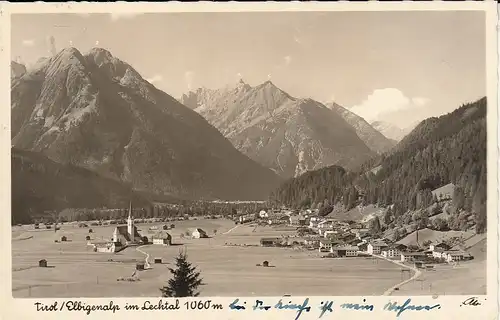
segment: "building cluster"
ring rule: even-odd
[[[293,244],[326,253],[333,257],[355,257],[361,255],[381,256],[388,259],[414,263],[452,262],[471,259],[471,255],[462,250],[453,250],[444,243],[431,244],[428,248],[422,248],[396,243],[386,238],[379,238],[371,235],[366,223],[351,221],[342,221],[318,216],[314,210],[306,210],[299,212],[277,210],[259,211],[259,219],[268,219],[268,224],[273,224],[275,220],[281,222],[288,218],[288,225],[296,227],[301,240],[294,239]],[[261,246],[278,246],[291,245],[283,238],[262,238],[260,242]]]

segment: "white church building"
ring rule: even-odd
[[[132,205],[130,202],[129,211],[129,215],[127,221],[127,225],[117,226],[114,231],[112,239],[112,242],[116,244],[119,243],[123,246],[133,244],[141,244],[143,241],[141,236],[138,232],[137,228],[134,224],[134,221],[132,217]]]

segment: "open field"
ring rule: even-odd
[[[305,251],[288,248],[265,248],[257,246],[261,237],[279,237],[283,235],[292,235],[293,231],[279,230],[266,226],[235,225],[229,220],[174,221],[176,228],[167,232],[172,233],[174,245],[169,247],[154,245],[140,246],[140,253],[135,246],[118,253],[95,253],[86,243],[85,236],[90,235],[94,240],[109,239],[115,226],[91,227],[95,233],[88,234],[88,228],[79,228],[74,225],[63,225],[61,230],[56,233],[52,230],[29,230],[25,227],[13,227],[12,255],[13,285],[13,297],[57,297],[160,296],[159,288],[170,278],[169,268],[180,250],[187,250],[188,258],[201,270],[205,285],[200,288],[201,296],[304,295],[379,295],[403,280],[400,267],[388,261],[365,258],[321,259],[318,251]],[[485,240],[480,240],[469,250],[476,258],[472,261],[462,263],[455,267],[448,265],[436,266],[436,271],[424,271],[418,280],[407,283],[391,295],[410,294],[485,294],[486,274],[486,261]],[[145,253],[149,254],[153,269],[139,272],[140,282],[117,282],[117,278],[131,276],[135,269],[135,262],[145,260]],[[201,227],[212,237],[207,239],[182,239],[181,234],[193,227]],[[157,225],[161,228],[161,224],[139,224],[138,228],[143,235],[148,235],[148,228]],[[38,260],[48,259],[49,268],[37,268]],[[55,241],[65,234],[70,241],[56,244]],[[255,266],[267,259],[271,267],[267,268]],[[152,264],[155,257],[162,258],[163,264]]]
[[[159,288],[171,277],[168,268],[181,248],[186,250],[190,261],[199,266],[206,284],[201,289],[201,296],[268,295],[377,295],[401,281],[400,268],[389,262],[364,258],[320,259],[318,251],[303,251],[281,248],[266,248],[242,245],[258,245],[261,237],[291,234],[291,231],[277,231],[270,227],[235,226],[233,222],[226,220],[175,221],[176,228],[171,231],[174,244],[182,244],[168,247],[154,245],[142,246],[141,250],[149,254],[151,259],[161,257],[164,264],[152,264],[153,269],[139,272],[140,282],[118,282],[117,278],[130,276],[134,271],[136,261],[144,261],[145,255],[132,247],[116,254],[91,252],[91,247],[86,245],[85,236],[89,235],[88,229],[66,225],[56,234],[52,231],[23,231],[16,227],[12,235],[18,239],[20,235],[30,234],[34,238],[13,241],[13,297],[94,297],[117,296],[159,296]],[[213,236],[213,230],[218,229],[217,236],[207,239],[181,239],[179,234],[196,225]],[[95,239],[110,238],[114,226],[92,227],[94,233],[90,236]],[[64,234],[72,241],[55,244],[54,239]],[[49,268],[37,268],[38,259],[47,259]],[[255,266],[266,259],[272,267],[266,268]],[[151,225],[138,225],[144,235]],[[226,246],[225,243],[238,244],[241,246]],[[222,234],[232,229],[230,233]]]

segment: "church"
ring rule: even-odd
[[[116,244],[120,244],[122,246],[133,244],[141,244],[143,241],[141,236],[138,232],[137,228],[134,224],[134,221],[132,217],[132,205],[130,202],[129,211],[129,215],[127,221],[127,225],[117,226],[114,231],[113,236],[112,242]]]

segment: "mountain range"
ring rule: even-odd
[[[386,137],[394,142],[394,144],[398,142],[403,139],[406,135],[412,131],[412,130],[419,122],[414,123],[408,127],[402,128],[398,126],[388,122],[381,120],[373,121],[370,125],[375,129]]]
[[[228,86],[219,90],[200,88],[183,95],[180,100],[183,104],[196,111],[228,138],[237,149],[259,163],[271,169],[284,178],[295,177],[308,171],[335,164],[350,168],[354,168],[375,155],[389,150],[395,144],[372,128],[366,121],[334,103],[328,107],[314,100],[295,98],[269,81],[254,87],[241,80],[234,86]]]
[[[11,135],[13,147],[42,154],[49,159],[57,163],[86,169],[94,172],[104,179],[110,179],[126,184],[136,191],[198,199],[257,200],[265,198],[282,180],[270,170],[260,165],[238,151],[231,144],[220,132],[199,115],[148,82],[130,65],[113,56],[109,51],[96,47],[84,55],[75,48],[67,48],[50,58],[42,59],[25,73],[12,79],[11,90]],[[78,182],[72,187],[77,188]]]
[[[386,224],[401,227],[415,220],[417,216],[411,216],[416,212],[422,216],[433,214],[438,210],[430,211],[426,208],[438,201],[434,199],[431,191],[451,183],[455,186],[453,205],[454,209],[446,221],[446,226],[454,230],[462,230],[468,226],[468,221],[474,221],[478,234],[486,230],[486,184],[487,180],[486,147],[486,118],[487,102],[485,97],[475,102],[464,104],[451,113],[436,117],[429,118],[421,122],[388,153],[377,156],[367,162],[356,172],[347,173],[343,168],[332,166],[311,172],[284,182],[271,196],[271,201],[294,207],[313,204],[329,207],[342,203],[349,210],[358,205],[364,206],[374,204],[380,207],[391,207]]]
[[[367,122],[366,120],[354,113],[343,107],[333,102],[325,104],[326,106],[333,110],[343,117],[343,119],[351,125],[355,129],[357,134],[370,149],[375,152],[379,154],[383,153],[388,151],[396,145],[397,141],[386,137],[372,125]]]

